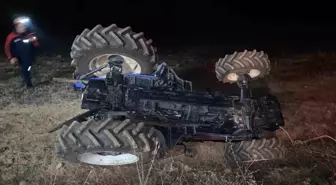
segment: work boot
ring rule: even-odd
[[[31,84],[25,84],[25,87],[28,88],[33,88],[33,85]]]
[[[33,87],[32,83],[27,83],[24,79],[22,82],[22,87],[27,88],[32,88]]]

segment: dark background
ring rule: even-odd
[[[336,49],[336,32],[334,19],[336,12],[332,1],[328,2],[314,1],[291,2],[277,1],[260,2],[254,1],[226,1],[196,0],[192,1],[174,0],[149,0],[145,1],[113,0],[106,1],[100,0],[70,0],[66,1],[18,0],[5,1],[1,3],[2,9],[0,16],[1,37],[0,41],[4,43],[6,36],[11,30],[11,22],[14,15],[21,14],[30,16],[34,22],[44,46],[42,50],[58,53],[63,52],[69,52],[72,40],[86,28],[92,29],[97,23],[106,26],[115,23],[120,27],[131,26],[135,32],[144,32],[146,37],[153,39],[155,44],[158,48],[170,48],[202,46],[222,47],[251,48],[263,49],[267,52],[272,52],[288,50],[293,51],[322,50],[331,50]]]

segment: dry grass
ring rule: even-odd
[[[327,72],[324,76],[321,71],[307,72],[311,69],[297,70],[301,66],[307,66],[310,62],[334,60],[335,54],[319,54],[312,56],[294,60],[273,60],[277,61],[270,85],[273,92],[281,98],[286,124],[283,131],[279,131],[279,136],[287,141],[289,154],[286,160],[276,164],[270,163],[256,164],[235,169],[229,169],[222,160],[223,144],[210,142],[194,144],[198,151],[198,155],[194,158],[187,158],[174,151],[166,159],[135,167],[131,166],[108,168],[93,167],[68,164],[62,165],[61,161],[55,158],[53,145],[56,133],[50,134],[45,134],[48,129],[63,121],[81,112],[79,98],[79,94],[72,91],[68,84],[57,84],[48,82],[51,76],[64,75],[58,71],[68,71],[68,62],[62,62],[63,58],[40,58],[35,68],[36,74],[35,83],[45,82],[34,89],[26,90],[20,86],[20,81],[16,69],[9,67],[5,64],[0,64],[1,68],[9,73],[0,78],[1,107],[0,118],[0,184],[17,184],[21,181],[25,181],[29,184],[92,184],[102,185],[123,184],[149,184],[188,184],[193,185],[206,184],[330,184],[335,181],[336,163],[336,143],[332,140],[336,135],[336,102],[333,96],[336,92],[332,85],[335,77],[333,73]],[[335,71],[332,66],[328,62],[329,71]],[[313,139],[323,135],[330,137],[325,139],[321,138]]]

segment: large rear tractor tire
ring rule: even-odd
[[[68,162],[75,163],[83,163],[89,165],[107,166],[133,164],[137,162],[141,162],[146,163],[154,157],[158,157],[165,145],[165,140],[161,132],[154,128],[146,126],[144,122],[138,123],[133,123],[128,119],[120,121],[111,120],[110,118],[98,121],[89,118],[88,121],[81,123],[75,121],[69,126],[63,126],[56,140],[56,152],[57,156]]]
[[[75,67],[74,78],[78,78],[79,76],[87,73],[106,64],[110,55],[117,55],[123,57],[124,61],[123,69],[123,73],[151,74],[152,73],[157,62],[157,51],[152,45],[152,39],[147,40],[144,36],[143,32],[137,33],[132,31],[131,27],[119,28],[115,23],[107,27],[103,27],[100,25],[95,26],[92,30],[86,29],[79,35],[77,35],[72,45],[70,54],[72,59],[71,65]],[[109,70],[107,67],[106,69],[99,71],[93,74],[97,77],[105,78]]]
[[[247,74],[253,79],[256,78],[263,77],[269,74],[271,67],[269,59],[267,54],[262,51],[258,52],[256,50],[250,51],[245,50],[244,52],[235,52],[230,55],[225,55],[225,57],[220,59],[216,62],[215,69],[216,75],[219,81],[226,83],[235,83],[238,79],[238,75]]]
[[[264,139],[236,142],[230,143],[226,143],[224,153],[225,162],[232,167],[236,167],[240,164],[247,163],[252,163],[260,161],[270,161],[282,159],[285,157],[285,148],[281,139],[276,138],[272,138],[268,139],[264,138]]]

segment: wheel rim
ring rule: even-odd
[[[133,73],[140,74],[142,70],[141,67],[138,62],[131,58],[123,55],[113,54],[102,54],[104,55],[100,55],[92,59],[89,63],[89,69],[90,71],[103,66],[107,64],[108,60],[108,58],[112,55],[117,55],[123,58],[124,60],[123,66],[123,70],[122,72],[123,74],[128,73]],[[105,68],[100,71],[98,71],[95,73],[94,74],[95,76],[105,78],[107,73],[109,72],[109,68]]]
[[[261,73],[261,71],[256,69],[252,69],[247,73],[251,78],[254,78],[258,77]],[[234,72],[230,73],[225,77],[230,81],[235,82],[238,80],[238,74]]]
[[[117,165],[124,165],[129,164],[136,163],[139,159],[136,155],[127,153],[115,152],[97,152],[95,153],[85,153],[78,156],[78,160],[81,162],[94,165],[108,166]]]

